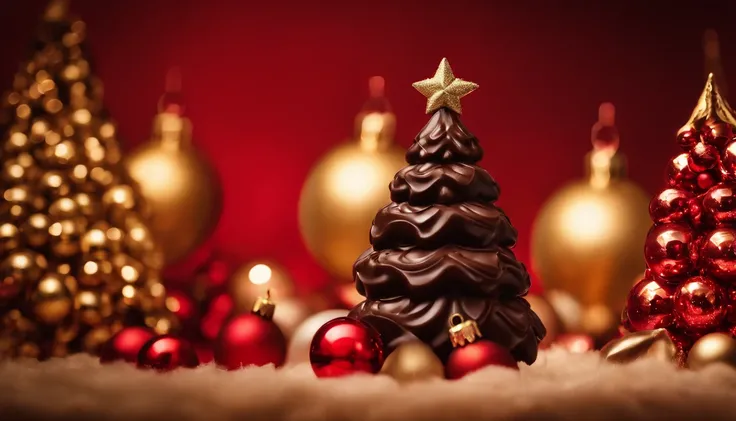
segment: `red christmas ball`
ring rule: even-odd
[[[518,364],[509,351],[502,346],[488,340],[480,339],[481,340],[454,349],[451,353],[445,366],[446,379],[459,379],[470,373],[490,365],[494,365],[507,367],[518,370]]]
[[[736,281],[736,229],[723,227],[712,231],[703,238],[702,244],[700,250],[700,264],[708,275],[715,279],[728,282],[732,282]]]
[[[722,154],[721,164],[723,173],[725,177],[732,179],[736,178],[736,142],[731,142],[727,145]]]
[[[732,223],[736,222],[736,184],[732,182],[725,182],[717,185],[708,190],[703,196],[702,203],[704,209],[709,218],[713,220],[716,224]]]
[[[692,260],[690,247],[693,240],[691,229],[687,226],[683,224],[663,224],[653,226],[649,232],[646,239],[644,252],[646,261],[653,274],[659,277],[666,278],[672,278],[688,274],[692,270],[694,265]]]
[[[695,181],[694,191],[699,193],[704,192],[714,186],[722,180],[722,176],[721,173],[714,170],[710,170],[698,174]]]
[[[653,198],[650,203],[649,210],[652,220],[656,223],[669,223],[685,221],[688,217],[690,212],[691,200],[695,196],[691,193],[684,190],[673,188],[667,188]]]
[[[700,142],[701,138],[701,132],[698,130],[691,127],[684,127],[677,133],[677,142],[680,147],[686,151],[688,151],[695,145]]]
[[[312,340],[309,354],[311,366],[317,377],[338,377],[358,373],[378,373],[383,363],[383,345],[379,334],[371,327],[357,320],[346,317],[342,317],[331,320],[318,329]]]
[[[702,138],[704,142],[714,146],[715,148],[721,149],[734,138],[734,133],[732,127],[728,123],[716,122],[718,123],[713,123],[703,128],[703,134]]]
[[[276,324],[271,320],[255,313],[239,314],[225,322],[219,334],[215,347],[214,357],[217,364],[229,370],[236,370],[250,365],[261,366],[272,364],[278,367],[284,364],[286,356],[287,344],[285,336]]]
[[[625,313],[628,317],[628,326],[635,331],[656,329],[670,326],[673,322],[673,288],[658,280],[647,279],[643,279],[634,286],[630,291],[627,300]]]
[[[697,174],[688,166],[689,157],[689,153],[682,153],[671,160],[667,167],[667,180],[669,186],[685,190],[694,190],[697,184]]]
[[[160,335],[152,338],[143,345],[138,356],[138,368],[149,368],[161,371],[168,371],[180,368],[193,368],[199,366],[199,360],[195,348],[188,342],[182,339],[172,335]]]
[[[712,169],[718,164],[719,158],[719,150],[713,145],[701,142],[694,145],[689,154],[688,161],[688,165],[692,171],[700,173]]]
[[[679,285],[674,297],[674,304],[676,320],[681,327],[690,331],[702,331],[715,328],[723,321],[727,312],[725,291],[711,279],[703,276],[695,276]]]
[[[142,348],[155,334],[151,329],[140,327],[126,327],[121,330],[111,337],[100,349],[100,363],[108,363],[116,361],[125,361],[131,363],[137,363],[139,353]]]

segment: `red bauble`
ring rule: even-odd
[[[703,141],[719,149],[721,149],[734,138],[734,133],[732,127],[726,123],[719,122],[715,123],[712,123],[703,128],[703,135],[702,137]]]
[[[701,132],[691,127],[684,127],[677,133],[677,142],[685,151],[689,151],[693,146],[700,142],[701,136]]]
[[[675,314],[678,325],[690,331],[703,331],[713,329],[721,323],[727,314],[726,299],[726,294],[723,288],[707,277],[701,276],[695,276],[679,285],[674,297]]]
[[[627,300],[625,313],[628,317],[628,325],[627,329],[632,329],[636,331],[645,330],[649,330],[668,327],[673,323],[673,290],[662,281],[647,279],[643,279],[634,286],[630,291]]]
[[[683,221],[688,219],[691,202],[694,196],[691,192],[674,188],[667,188],[658,195],[653,198],[650,203],[649,210],[652,220],[656,223],[670,223]]]
[[[692,171],[700,173],[712,169],[718,164],[719,158],[719,151],[715,146],[701,142],[694,145],[689,154],[688,161],[688,165]]]
[[[108,363],[116,361],[125,361],[131,363],[137,363],[139,353],[142,348],[155,334],[151,329],[140,327],[126,327],[121,330],[110,338],[100,349],[100,363]]]
[[[736,142],[732,142],[727,145],[722,154],[721,162],[722,166],[722,171],[726,177],[732,179],[736,178]]]
[[[481,339],[474,342],[454,349],[450,355],[445,366],[445,374],[447,379],[459,379],[470,373],[491,365],[503,366],[518,370],[518,363],[506,348],[488,340]]]
[[[694,190],[697,185],[697,174],[688,166],[689,157],[689,153],[682,153],[671,160],[667,168],[667,181],[669,186],[690,191]]]
[[[219,334],[215,347],[214,357],[217,364],[229,370],[236,370],[250,365],[261,366],[272,364],[278,367],[284,364],[286,355],[287,343],[285,336],[279,328],[272,320],[255,313],[247,313],[236,316],[225,322]]]
[[[647,236],[645,244],[645,258],[649,268],[656,276],[666,278],[672,278],[688,274],[693,268],[693,261],[691,258],[690,248],[693,238],[691,230],[689,227],[683,224],[660,224],[651,228]]]
[[[309,354],[311,366],[317,377],[338,377],[358,373],[378,373],[383,363],[383,346],[380,336],[374,329],[359,321],[348,317],[342,317],[331,320],[318,329],[312,340]]]
[[[195,348],[188,342],[182,339],[172,335],[161,335],[151,339],[143,345],[138,356],[138,368],[149,368],[161,371],[168,371],[180,368],[193,368],[199,366],[199,360]]]
[[[702,244],[700,250],[700,265],[708,275],[715,279],[728,282],[732,282],[736,281],[736,229],[723,227],[713,231],[703,238]]]
[[[736,184],[732,182],[725,182],[717,185],[708,190],[703,196],[702,203],[704,209],[708,217],[717,224],[736,223]]]

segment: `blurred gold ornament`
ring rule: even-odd
[[[4,254],[17,248],[20,244],[20,232],[18,228],[14,225],[10,223],[4,223],[0,225],[0,254]]]
[[[697,340],[688,353],[687,362],[688,368],[698,370],[703,368],[711,364],[722,363],[734,368],[736,368],[736,341],[732,336],[722,333],[712,333],[704,336]]]
[[[399,169],[405,165],[404,151],[393,144],[395,118],[383,94],[383,78],[375,77],[370,80],[371,98],[356,119],[356,140],[338,147],[322,158],[312,169],[302,189],[299,204],[299,225],[302,236],[310,253],[331,274],[341,280],[351,279],[354,259],[370,246],[366,233],[370,228],[376,209],[388,204],[391,200],[386,187]]]
[[[379,373],[390,376],[401,383],[426,380],[435,378],[440,379],[444,378],[444,366],[433,350],[422,342],[418,341],[411,341],[403,344],[396,348],[386,359]]]
[[[137,182],[151,212],[150,228],[154,237],[161,246],[167,263],[175,262],[185,257],[208,238],[216,226],[222,209],[222,193],[220,183],[215,170],[191,144],[191,121],[183,116],[183,106],[179,100],[180,84],[178,72],[172,70],[167,77],[167,89],[159,104],[159,113],[155,119],[152,141],[132,153],[125,162],[133,179]]]
[[[582,329],[582,307],[572,295],[564,291],[552,289],[546,291],[545,296],[547,300],[554,310],[559,319],[562,332],[580,332]]]
[[[26,288],[35,284],[41,277],[47,268],[48,264],[44,256],[35,252],[26,250],[18,250],[8,255],[0,264],[0,301],[15,298]]]
[[[640,359],[651,358],[661,361],[672,363],[677,363],[677,348],[667,333],[666,329],[655,329],[657,330],[640,331],[628,334],[622,337],[612,340],[601,349],[600,353],[603,358],[612,363],[629,363]]]
[[[33,312],[38,320],[47,324],[57,324],[68,316],[74,307],[72,295],[65,282],[64,276],[54,272],[46,274],[38,281],[32,294],[30,300],[33,307]]]
[[[643,270],[645,263],[641,250],[645,236],[651,224],[648,212],[649,199],[643,190],[625,178],[625,159],[618,151],[618,134],[614,124],[614,109],[612,103],[601,104],[598,123],[593,126],[592,138],[594,149],[587,157],[587,179],[567,185],[550,198],[539,213],[533,227],[531,248],[533,269],[546,288],[562,290],[572,295],[583,307],[582,328],[591,335],[598,336],[610,330],[622,308],[633,277]]]
[[[110,296],[107,293],[93,290],[79,290],[75,296],[75,308],[80,321],[85,324],[93,326],[98,324],[111,315],[113,310]]]
[[[51,223],[50,218],[46,215],[42,213],[36,213],[29,216],[22,227],[22,230],[24,239],[29,246],[36,247],[40,247],[48,243],[50,235],[49,230]]]
[[[559,317],[550,303],[544,296],[530,294],[525,297],[526,301],[530,304],[531,308],[541,320],[547,332],[544,338],[540,343],[539,346],[543,348],[547,348],[553,343],[560,333],[564,333],[561,330],[562,326]]]
[[[305,319],[294,331],[289,342],[287,354],[287,365],[294,365],[309,362],[309,351],[313,337],[319,328],[329,321],[340,317],[344,317],[348,315],[348,310],[337,309],[327,310],[312,315]]]
[[[295,290],[294,282],[288,272],[281,266],[272,261],[255,261],[244,264],[234,270],[229,282],[229,289],[236,311],[241,312],[250,311],[254,302],[268,290],[275,301],[279,303],[279,309],[283,300],[294,296]]]

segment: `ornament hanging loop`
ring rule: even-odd
[[[618,131],[615,125],[615,107],[611,102],[601,103],[599,109],[598,120],[593,126],[591,130],[591,142],[593,146],[593,150],[587,155],[586,164],[586,169],[592,186],[598,188],[603,188],[607,187],[612,179],[624,177],[626,170],[625,160],[618,150],[620,140]]]
[[[467,344],[475,342],[476,339],[482,337],[482,335],[476,322],[470,319],[466,320],[460,313],[454,313],[449,317],[448,322],[450,327],[449,332],[450,339],[453,347],[463,346]]]
[[[158,104],[158,113],[154,121],[154,138],[162,144],[162,147],[168,150],[177,150],[184,146],[188,146],[191,141],[191,134],[192,132],[191,121],[183,115],[186,108],[181,96],[181,70],[177,67],[172,67],[167,74],[165,84],[165,92],[160,98]]]

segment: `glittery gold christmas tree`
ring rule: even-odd
[[[85,57],[85,23],[68,16],[66,1],[55,0],[49,5],[40,25],[30,58],[16,74],[11,91],[4,97],[0,131],[1,190],[4,199],[0,205],[0,357],[30,356],[42,359],[82,351],[94,353],[101,344],[123,326],[147,324],[161,333],[168,332],[177,323],[165,306],[165,291],[159,277],[162,259],[146,225],[144,205],[123,168],[114,125],[102,106],[102,84],[90,73],[90,64]]]

